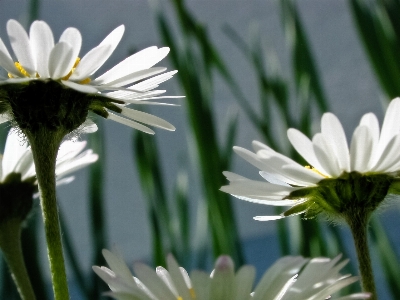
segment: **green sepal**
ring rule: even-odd
[[[287,196],[282,199],[286,200],[297,200],[301,198],[309,198],[311,194],[313,194],[316,188],[315,187],[312,187],[308,188],[304,188],[296,190],[292,192]]]
[[[303,213],[308,210],[308,209],[310,205],[309,201],[307,201],[300,204],[296,205],[292,207],[288,210],[283,213],[283,214],[285,217],[293,215],[295,215]]]

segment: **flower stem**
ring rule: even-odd
[[[351,230],[356,250],[361,278],[362,287],[363,291],[371,293],[370,300],[377,300],[376,290],[371,262],[370,254],[368,244],[368,234],[367,227],[370,214],[366,212],[357,212],[348,216],[346,220]]]
[[[29,131],[25,132],[31,145],[39,188],[41,205],[46,237],[49,262],[55,300],[68,300],[69,296],[62,245],[59,219],[56,195],[55,167],[58,150],[65,133],[61,131],[57,130],[52,131],[45,128],[41,128],[33,133]]]
[[[22,249],[21,244],[21,220],[17,218],[13,218],[11,219],[7,219],[0,223],[0,247],[2,250],[3,255],[11,272],[14,281],[17,287],[18,291],[20,295],[23,300],[35,300],[36,298],[27,272],[23,257]]]

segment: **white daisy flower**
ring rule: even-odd
[[[69,132],[76,129],[86,119],[88,110],[107,118],[151,134],[155,132],[144,125],[149,125],[169,130],[175,130],[174,126],[162,119],[140,111],[127,108],[127,104],[165,104],[146,101],[149,100],[174,97],[161,96],[166,91],[157,89],[161,83],[171,78],[177,71],[165,72],[166,68],[153,66],[163,59],[169,53],[169,48],[149,47],[130,56],[100,76],[95,77],[94,73],[103,65],[113,52],[119,43],[124,32],[124,26],[122,25],[113,30],[103,41],[80,59],[79,54],[82,42],[82,38],[78,29],[70,27],[65,30],[56,43],[52,31],[45,21],[33,21],[28,34],[17,20],[8,20],[7,25],[7,30],[15,58],[11,56],[4,43],[0,38],[0,65],[8,74],[8,79],[0,80],[0,88],[7,90],[7,96],[0,100],[7,105],[0,112],[0,120],[15,120],[23,130],[26,122],[35,122],[31,119],[27,120],[22,111],[17,111],[19,106],[28,106],[31,111],[34,107],[42,122],[54,127],[59,125],[53,118],[63,119],[68,113],[75,114],[75,120],[63,121]],[[57,103],[48,108],[50,100]],[[47,120],[43,115],[44,107],[48,116]],[[60,114],[59,110],[67,110]]]
[[[185,269],[179,266],[171,254],[167,257],[168,270],[162,267],[157,267],[155,271],[143,264],[134,264],[134,270],[137,277],[133,276],[121,258],[107,250],[103,250],[104,257],[111,268],[94,266],[93,270],[108,284],[112,292],[107,295],[119,300],[187,300],[191,299],[202,300],[257,300],[272,299],[287,300],[292,299],[313,300],[326,299],[343,288],[357,281],[357,277],[351,277],[351,275],[342,275],[338,272],[347,264],[347,260],[339,263],[340,255],[332,260],[325,258],[306,259],[302,257],[287,256],[280,259],[265,273],[252,293],[255,276],[255,268],[251,266],[243,266],[235,274],[233,262],[229,256],[222,256],[217,259],[215,267],[211,275],[201,271],[193,271],[189,277]],[[360,293],[331,299],[369,299],[369,293]]]
[[[16,217],[24,220],[26,216],[32,208],[33,201],[33,197],[38,197],[38,186],[33,158],[31,149],[23,139],[21,134],[14,130],[11,130],[8,135],[5,146],[4,155],[0,156],[0,223],[11,218]],[[87,143],[83,141],[81,142],[65,141],[60,147],[56,163],[56,185],[66,184],[72,181],[74,177],[69,175],[75,171],[97,161],[98,157],[91,149],[83,150]]]
[[[367,113],[362,117],[359,126],[355,129],[349,148],[342,125],[335,115],[326,112],[322,117],[321,124],[321,132],[316,134],[311,141],[302,133],[295,129],[288,129],[288,137],[294,148],[311,165],[305,167],[259,142],[253,141],[254,153],[241,147],[234,147],[234,151],[260,170],[260,174],[266,181],[252,180],[230,172],[223,172],[230,182],[228,186],[224,186],[220,189],[240,199],[261,204],[277,206],[293,206],[281,216],[259,216],[254,219],[263,221],[279,219],[289,215],[304,213],[306,218],[310,218],[323,211],[329,215],[342,217],[349,221],[357,211],[369,216],[389,193],[398,193],[396,189],[400,167],[400,124],[397,119],[400,114],[400,98],[396,98],[390,103],[385,116],[381,130],[376,116],[372,113]]]
[[[0,185],[10,174],[15,173],[20,174],[22,181],[34,179],[36,175],[34,163],[31,149],[27,144],[15,130],[10,130],[5,145],[4,155],[0,157]],[[82,150],[86,147],[87,141],[65,141],[60,146],[56,162],[56,184],[59,185],[66,184],[72,181],[74,176],[66,177],[75,171],[95,162],[98,160],[98,155],[92,152],[94,150],[88,149],[82,152]]]

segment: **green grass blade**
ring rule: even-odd
[[[101,265],[104,261],[102,254],[102,249],[107,248],[107,242],[105,212],[104,187],[105,183],[104,176],[105,172],[104,167],[106,159],[106,154],[104,148],[104,130],[102,120],[98,120],[97,124],[98,128],[97,132],[88,135],[90,148],[99,155],[99,160],[89,166],[89,221],[92,250],[91,265]],[[107,286],[93,271],[91,274],[91,280],[90,299],[96,299],[100,297],[102,293],[108,290]]]
[[[80,289],[83,295],[89,298],[89,289],[87,285],[86,275],[81,268],[80,264],[77,258],[77,253],[80,253],[74,249],[72,238],[61,209],[59,209],[59,216],[61,228],[63,233],[62,237],[63,241],[63,246],[66,257],[68,260],[68,264],[79,289]]]
[[[182,1],[174,1],[177,17],[182,24],[190,24],[181,29],[182,33],[179,37],[174,37],[169,29],[168,23],[165,17],[159,10],[156,14],[159,31],[164,41],[171,49],[171,58],[175,68],[179,69],[179,79],[185,93],[189,119],[196,145],[197,155],[199,159],[200,175],[202,182],[204,193],[208,203],[208,213],[210,217],[210,226],[213,243],[212,242],[214,257],[223,254],[230,254],[239,265],[243,260],[231,202],[229,197],[218,190],[224,184],[221,154],[222,152],[217,141],[215,123],[210,105],[212,96],[212,79],[210,70],[214,69],[216,63],[208,46],[209,42],[204,40],[205,34],[199,35],[198,29],[201,26],[191,26],[199,22],[192,19]],[[201,53],[197,55],[194,49],[196,44]],[[177,39],[181,42],[178,46]]]
[[[400,273],[400,259],[399,255],[395,252],[395,248],[393,244],[387,235],[386,231],[377,217],[373,217],[370,222],[372,226],[371,225],[370,231],[375,248],[379,256],[381,263],[381,265],[386,282],[393,296],[396,295],[400,295],[399,275]]]
[[[382,8],[375,5],[369,7],[363,0],[351,0],[349,2],[352,13],[365,49],[367,53],[372,66],[379,81],[383,89],[390,99],[400,95],[400,69],[398,55],[400,47],[399,35],[392,35],[392,30],[396,33],[395,29],[391,28],[390,20],[382,15]],[[395,12],[389,12],[389,16]],[[378,14],[380,9],[381,15]],[[396,24],[394,28],[398,28]],[[400,11],[397,11],[397,16]]]

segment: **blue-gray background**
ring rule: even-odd
[[[297,3],[308,34],[329,100],[331,109],[342,121],[349,136],[364,112],[374,111],[381,120],[384,100],[366,58],[353,24],[347,2],[343,0],[302,0]],[[162,46],[155,27],[154,17],[147,1],[137,0],[74,0],[54,1],[46,0],[41,2],[40,18],[50,25],[57,40],[64,28],[72,26],[80,30],[83,37],[81,56],[99,43],[113,28],[125,23],[126,30],[120,45],[98,74],[122,60],[131,48],[140,49],[153,45]],[[111,121],[105,121],[105,128],[106,164],[106,215],[110,245],[115,244],[121,251],[127,262],[149,258],[151,250],[148,221],[132,153],[132,129]],[[243,38],[248,35],[249,27],[257,26],[267,42],[268,50],[275,53],[286,77],[290,77],[290,57],[282,29],[278,3],[274,1],[216,0],[186,1],[193,13],[202,23],[206,24],[213,41],[221,52],[225,61],[248,96],[257,105],[257,92],[255,79],[246,61],[221,30],[223,24],[230,24]],[[169,185],[173,184],[183,160],[190,172],[189,182],[193,204],[193,213],[196,208],[196,201],[201,200],[201,193],[195,183],[196,170],[189,153],[189,131],[185,113],[185,100],[173,100],[181,107],[152,107],[151,112],[171,122],[177,129],[174,133],[156,130],[165,176]],[[59,202],[67,218],[68,226],[73,235],[74,245],[79,251],[79,260],[89,272],[90,243],[87,204],[87,171],[79,171],[73,184],[59,188]],[[264,235],[262,246],[254,248],[247,254],[263,258],[266,253],[265,266],[279,257],[278,247],[272,234],[275,228],[275,222],[264,223],[253,221],[252,216],[272,214],[271,208],[234,200],[240,234],[243,239],[249,240]],[[0,37],[9,45],[5,28],[7,20],[11,18],[17,19],[27,28],[27,1],[17,0],[0,0]],[[238,106],[226,87],[217,81],[214,103],[214,114],[219,123],[220,135],[224,132],[224,121],[227,110],[239,110]],[[249,148],[252,140],[260,139],[243,114],[239,112],[240,129],[236,145]],[[256,171],[239,159],[235,159],[235,171],[253,177]],[[176,80],[172,79],[166,86],[170,95],[182,95]],[[168,59],[158,65],[168,66]],[[43,249],[43,262],[47,263]],[[168,14],[173,18],[172,12],[167,10]],[[315,120],[317,129],[319,120]]]

